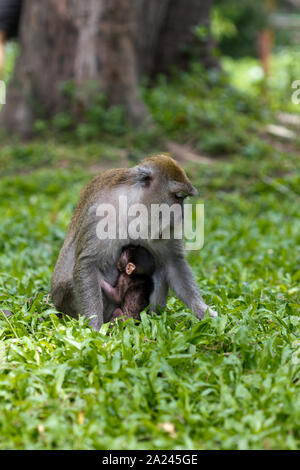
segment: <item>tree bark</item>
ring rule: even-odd
[[[21,53],[17,62],[13,78],[7,94],[7,103],[3,108],[0,118],[1,123],[7,130],[25,135],[31,132],[34,120],[39,116],[51,117],[67,106],[61,92],[61,84],[72,79],[78,87],[88,81],[95,80],[106,95],[110,104],[119,104],[125,106],[129,119],[136,125],[147,120],[147,110],[139,95],[138,86],[140,78],[145,74],[154,77],[159,73],[167,73],[170,66],[186,67],[187,55],[183,47],[192,45],[196,39],[191,28],[198,24],[208,25],[211,0],[43,0],[24,0],[20,24],[20,41]],[[210,57],[209,45],[205,54]]]

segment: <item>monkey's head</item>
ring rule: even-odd
[[[183,205],[184,199],[188,196],[196,195],[197,191],[188,178],[185,172],[182,168],[174,159],[167,155],[161,154],[162,155],[152,156],[145,159],[138,165],[132,169],[135,174],[135,188],[139,188],[137,198],[139,203],[143,204],[147,209],[147,214],[151,214],[151,238],[158,239],[172,237],[171,232],[174,233],[174,229],[182,227],[183,217]],[[150,222],[149,218],[145,222],[145,227]],[[167,213],[163,206],[169,210],[169,216]],[[154,212],[157,215],[153,216]]]
[[[160,154],[155,156],[151,156],[141,161],[141,163],[134,168],[137,182],[144,188],[143,202],[147,205],[149,203],[167,204],[170,206],[176,203],[182,204],[185,198],[188,196],[196,195],[198,193],[196,188],[191,183],[182,167],[172,158],[169,156],[164,154]]]
[[[135,246],[131,245],[123,248],[122,252],[117,264],[118,270],[121,272],[126,272],[127,275],[131,275],[132,273],[142,275],[147,275],[152,276],[155,270],[155,264],[154,257],[150,254],[148,250],[141,246]]]

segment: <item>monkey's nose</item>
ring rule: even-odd
[[[193,196],[197,196],[199,193],[197,189],[197,187],[196,189],[193,185],[191,188],[190,195]]]

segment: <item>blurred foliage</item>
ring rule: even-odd
[[[194,145],[196,149],[218,155],[233,154],[240,151],[249,145],[248,132],[252,134],[251,141],[257,148],[257,157],[265,150],[265,146],[255,135],[261,123],[270,117],[269,110],[264,108],[252,98],[232,88],[226,74],[217,70],[211,70],[207,72],[198,64],[194,64],[188,72],[174,75],[172,87],[166,78],[162,77],[156,87],[147,91],[145,97],[147,103],[157,124],[169,138],[189,142]]]
[[[143,97],[150,111],[154,124],[150,130],[141,128],[135,129],[129,125],[122,107],[115,106],[109,107],[104,96],[98,92],[88,104],[81,99],[82,90],[78,90],[70,83],[65,84],[65,89],[71,90],[69,110],[58,114],[50,120],[36,120],[35,130],[38,135],[48,139],[55,138],[58,142],[83,145],[99,141],[113,146],[117,143],[135,154],[137,150],[150,151],[160,147],[162,141],[166,138],[190,142],[197,150],[219,155],[231,155],[242,152],[258,158],[269,149],[267,144],[258,136],[263,125],[274,120],[274,114],[276,110],[299,112],[291,100],[292,91],[291,84],[299,75],[300,70],[298,57],[299,53],[291,49],[273,56],[272,66],[274,73],[266,79],[258,61],[250,58],[235,60],[228,58],[222,58],[223,71],[214,69],[207,71],[199,64],[194,63],[187,72],[174,72],[170,79],[161,76],[153,88],[144,87],[142,91]]]
[[[300,78],[300,53],[298,48],[289,47],[282,50],[271,56],[270,65],[270,75],[266,78],[260,63],[257,59],[247,57],[237,60],[227,57],[222,58],[222,64],[223,68],[229,75],[232,84],[243,93],[247,93],[259,100],[263,105],[267,105],[272,110],[283,110],[294,113],[300,113],[299,107],[293,103],[291,97],[293,92],[292,83]]]
[[[2,107],[3,97],[6,99],[7,89],[7,85],[12,75],[12,74],[17,57],[19,52],[17,44],[14,42],[10,41],[6,44],[5,49],[5,58],[4,67],[2,73],[0,77],[0,81],[2,81],[6,84],[4,89],[2,84],[0,92],[0,111]]]
[[[19,48],[17,43],[13,41],[8,41],[5,47],[5,59],[4,64],[3,77],[0,78],[6,82],[10,79],[14,68],[15,62],[18,56],[19,52]]]
[[[211,29],[221,54],[231,56],[237,58],[245,56],[257,56],[257,36],[258,32],[265,28],[268,23],[268,17],[265,2],[260,0],[215,0],[211,18],[212,22]]]
[[[69,111],[61,111],[49,121],[40,119],[35,122],[35,129],[38,133],[46,131],[50,128],[55,133],[67,136],[69,131],[72,130],[72,138],[81,142],[88,142],[92,139],[98,138],[100,134],[109,137],[109,135],[121,136],[125,134],[128,129],[124,112],[121,106],[108,106],[107,99],[98,89],[98,84],[93,81],[87,82],[83,87],[77,88],[73,81],[67,81],[61,87],[62,95],[65,107]]]
[[[235,58],[252,57],[258,57],[258,35],[264,29],[269,27],[273,30],[275,42],[274,43],[275,48],[279,50],[285,47],[291,46],[297,48],[299,41],[299,30],[296,26],[288,27],[289,22],[300,24],[300,15],[299,6],[295,5],[291,2],[280,0],[273,2],[273,7],[270,9],[271,2],[259,0],[215,0],[213,5],[211,17],[211,31],[217,45],[217,54],[224,55]],[[285,20],[281,27],[275,26],[274,20],[284,16]]]

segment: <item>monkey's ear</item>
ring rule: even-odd
[[[131,262],[130,261],[127,265],[125,270],[127,275],[131,275],[132,273],[136,268],[135,264]]]
[[[149,186],[153,177],[153,171],[148,167],[137,166],[135,169],[136,171],[136,177],[138,182],[143,186]]]

